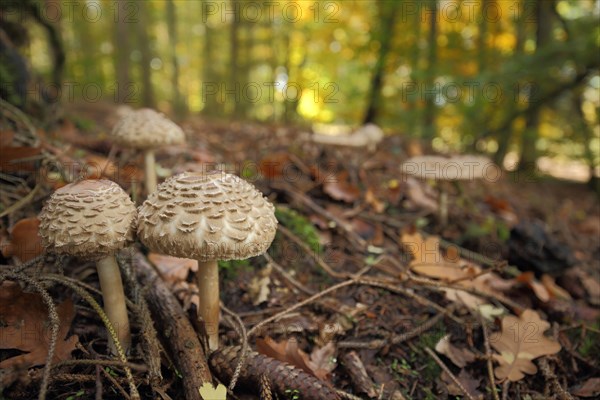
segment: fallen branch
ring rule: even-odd
[[[133,268],[141,285],[153,289],[145,291],[145,297],[153,317],[159,327],[158,332],[163,332],[163,343],[170,352],[176,366],[182,377],[186,400],[202,400],[198,389],[205,383],[212,383],[212,377],[206,360],[206,356],[196,333],[181,306],[164,282],[159,277],[143,255],[138,252],[133,257]]]

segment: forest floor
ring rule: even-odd
[[[597,195],[584,184],[530,174],[504,173],[498,179],[473,181],[449,188],[448,223],[444,227],[437,218],[439,185],[400,174],[400,163],[423,151],[421,146],[398,135],[385,137],[375,150],[315,144],[306,128],[240,122],[211,122],[193,116],[180,122],[188,136],[188,144],[157,150],[158,171],[161,179],[182,171],[206,171],[215,167],[241,176],[257,186],[275,206],[280,228],[267,255],[240,262],[221,263],[222,302],[225,307],[220,330],[222,347],[242,345],[246,334],[251,350],[271,358],[261,360],[278,367],[282,361],[293,365],[307,374],[303,380],[275,369],[260,376],[248,366],[257,366],[260,355],[249,353],[239,384],[228,398],[268,398],[269,386],[275,399],[570,399],[600,396],[600,204]],[[67,112],[60,125],[48,130],[29,129],[23,115],[4,113],[1,146],[0,399],[34,399],[48,382],[47,399],[132,398],[132,385],[143,399],[184,399],[185,371],[178,370],[178,356],[169,353],[169,343],[178,340],[160,325],[150,304],[150,321],[141,294],[154,291],[153,285],[137,284],[130,268],[139,258],[153,267],[182,305],[194,327],[198,288],[192,278],[196,263],[152,254],[138,244],[122,256],[133,317],[133,348],[126,364],[107,356],[107,334],[97,311],[90,305],[89,296],[100,302],[94,264],[41,254],[36,238],[37,225],[26,218],[36,217],[50,193],[77,175],[102,176],[119,182],[138,202],[143,198],[141,159],[135,151],[113,148],[108,133],[116,121],[117,108],[77,108]],[[46,368],[53,314],[41,293],[51,295],[61,322],[51,372]],[[222,365],[233,359],[212,356],[211,369],[227,386],[235,365]]]

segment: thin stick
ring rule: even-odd
[[[18,210],[30,202],[33,198],[39,189],[41,185],[39,181],[32,190],[25,196],[16,202],[12,204],[0,213],[0,218],[5,216]]]
[[[339,283],[324,290],[282,311],[260,322],[247,332],[248,337],[251,337],[257,333],[261,328],[270,323],[277,320],[294,311],[314,301],[319,298],[344,287],[349,286],[356,283],[356,278],[354,278],[349,280]]]
[[[498,392],[496,386],[493,368],[492,357],[492,353],[489,338],[489,336],[485,322],[481,313],[478,313],[483,334],[484,338],[484,343],[486,355],[487,363],[488,376],[490,381],[491,389],[494,399],[495,400],[499,400]]]
[[[425,350],[430,356],[450,378],[458,387],[469,400],[475,400],[465,387],[464,387],[460,381],[452,372],[434,352],[429,348],[425,346]]]
[[[319,266],[332,277],[342,279],[346,279],[350,276],[348,274],[336,272],[332,267],[328,264],[317,254],[305,243],[292,232],[288,229],[280,224],[278,226],[278,231],[280,232],[290,239],[296,244],[305,252],[310,255],[310,258]]]
[[[229,392],[230,390],[232,393],[242,372],[242,368],[244,367],[249,346],[247,338],[247,334],[246,329],[242,320],[236,313],[229,309],[221,302],[221,309],[233,318],[237,325],[238,334],[240,338],[242,349],[235,369],[228,387]]]
[[[313,295],[315,292],[305,286],[292,277],[286,270],[271,257],[268,253],[264,253],[263,256],[272,267],[281,275],[293,286],[305,294],[309,295]]]

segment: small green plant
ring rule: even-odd
[[[286,227],[305,243],[317,254],[321,253],[321,249],[318,232],[311,222],[307,218],[296,211],[286,207],[277,207],[275,211],[275,215],[280,224]]]
[[[85,391],[83,390],[79,390],[78,392],[73,395],[68,396],[66,399],[67,400],[75,400],[77,398],[81,397],[85,395]]]
[[[223,275],[225,280],[231,279],[235,279],[240,271],[250,269],[251,265],[249,259],[243,260],[238,260],[218,261],[219,269]]]
[[[288,399],[293,400],[299,400],[301,399],[300,395],[300,391],[296,389],[286,389],[285,391],[285,395]]]

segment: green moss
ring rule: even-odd
[[[311,250],[318,254],[321,252],[319,237],[316,229],[308,219],[294,210],[286,207],[277,207],[275,211],[275,215],[280,224],[287,228],[311,248]]]
[[[218,261],[220,274],[227,280],[231,279],[231,280],[235,279],[240,271],[250,269],[251,265],[249,259],[241,260]]]

